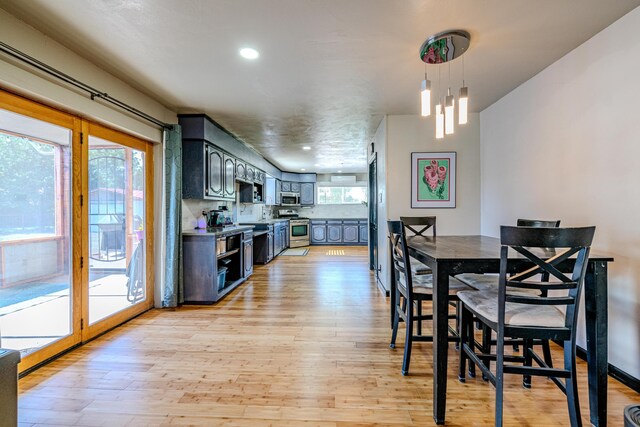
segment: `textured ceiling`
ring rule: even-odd
[[[471,111],[479,112],[638,5],[640,0],[536,0],[454,0],[207,0],[0,0],[1,7],[177,112],[204,112],[286,171],[366,172],[366,148],[383,114],[419,114],[418,90],[425,69],[418,57],[418,48],[429,35],[448,29],[461,28],[471,32],[471,46],[465,57],[465,79],[469,87]],[[239,48],[250,45],[260,51],[261,57],[252,63],[238,56]],[[459,59],[451,65],[452,88],[460,87],[461,71]],[[449,68],[442,68],[443,86],[448,79]],[[432,65],[431,78],[438,74]]]

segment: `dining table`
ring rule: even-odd
[[[448,310],[449,277],[464,273],[498,273],[500,268],[500,240],[494,237],[481,235],[466,235],[462,236],[415,236],[407,238],[408,254],[432,269],[433,279],[433,418],[437,424],[445,424],[448,350]],[[599,427],[607,426],[607,401],[608,337],[607,324],[608,310],[607,273],[608,263],[613,261],[612,257],[590,252],[584,286],[584,305],[586,325],[586,352],[588,367],[588,380],[590,419],[592,425]],[[509,251],[509,273],[520,271],[533,265],[514,251]],[[572,270],[575,260],[569,259],[557,266],[561,271],[568,272]]]

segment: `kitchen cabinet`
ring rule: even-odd
[[[226,199],[230,199],[235,200],[236,193],[235,188],[235,158],[224,153],[224,164],[223,183],[224,181],[223,189],[224,187],[223,197]]]
[[[243,230],[222,233],[184,233],[182,238],[183,248],[184,299],[186,304],[212,304],[222,298],[246,280],[252,272],[246,271],[244,251],[247,245],[252,245],[250,234],[243,238]],[[245,233],[251,231],[244,229]]]
[[[358,221],[343,221],[342,228],[342,243],[359,243],[359,230]]]
[[[310,243],[313,245],[363,245],[367,243],[368,239],[368,224],[366,220],[360,219],[312,219],[310,222]]]
[[[265,190],[265,196],[264,198],[265,204],[270,206],[276,204],[276,179],[272,178],[266,178],[266,182],[264,186]]]
[[[247,181],[250,182],[254,182],[255,176],[255,167],[249,164],[246,164],[246,174],[245,176]]]
[[[203,140],[183,140],[183,177],[182,190],[184,199],[234,200],[235,200],[235,158],[225,153],[213,145]]]
[[[367,222],[362,223],[362,220],[359,224],[359,243],[367,243],[368,241],[368,226]]]
[[[254,264],[266,264],[272,260],[274,256],[274,225],[268,225],[265,227],[256,227],[256,232],[260,231],[260,234],[254,236],[254,246],[253,248]],[[264,231],[268,231],[265,234]]]
[[[316,221],[312,220],[310,224],[311,230],[311,244],[326,243],[327,241],[327,228],[326,221]]]
[[[211,198],[224,198],[224,154],[220,151],[214,148],[212,145],[206,144],[207,162],[206,161],[207,180],[206,184],[205,195]]]
[[[342,243],[342,225],[341,221],[327,221],[327,243]]]
[[[281,191],[284,192],[291,192],[291,182],[282,181],[281,184]]]
[[[300,183],[300,204],[303,206],[311,206],[315,204],[315,194],[314,190],[315,186],[313,183]]]
[[[282,189],[281,187],[282,181],[277,179],[275,181],[275,194],[276,199],[275,204],[277,205],[281,205],[281,197]]]
[[[285,223],[285,231],[284,235],[285,239],[285,243],[284,248],[286,249],[290,247],[290,223],[291,222],[287,221]]]
[[[253,241],[252,232],[245,232],[243,238],[243,266],[244,272],[243,276],[245,279],[252,275],[253,271]]]
[[[237,161],[236,159],[236,172],[235,179],[241,181],[245,181],[246,179],[246,164],[245,162],[238,159]]]
[[[296,193],[300,193],[301,185],[300,183],[296,182],[292,182],[290,183],[291,188],[291,192]]]
[[[282,250],[284,243],[282,233],[281,233],[279,225],[275,225],[277,226],[274,226],[274,255],[277,256]]]

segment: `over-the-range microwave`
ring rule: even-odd
[[[281,195],[281,206],[300,206],[300,196],[298,193],[282,192]]]

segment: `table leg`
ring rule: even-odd
[[[433,282],[434,286],[433,295],[433,353],[434,355],[433,370],[434,385],[433,390],[433,414],[436,424],[445,424],[446,398],[447,374],[448,350],[448,291],[449,281],[448,274],[437,263],[433,269]]]
[[[585,279],[585,310],[587,345],[588,379],[590,415],[591,425],[598,427],[605,427],[607,423],[607,382],[608,360],[608,303],[607,262],[590,262]]]

